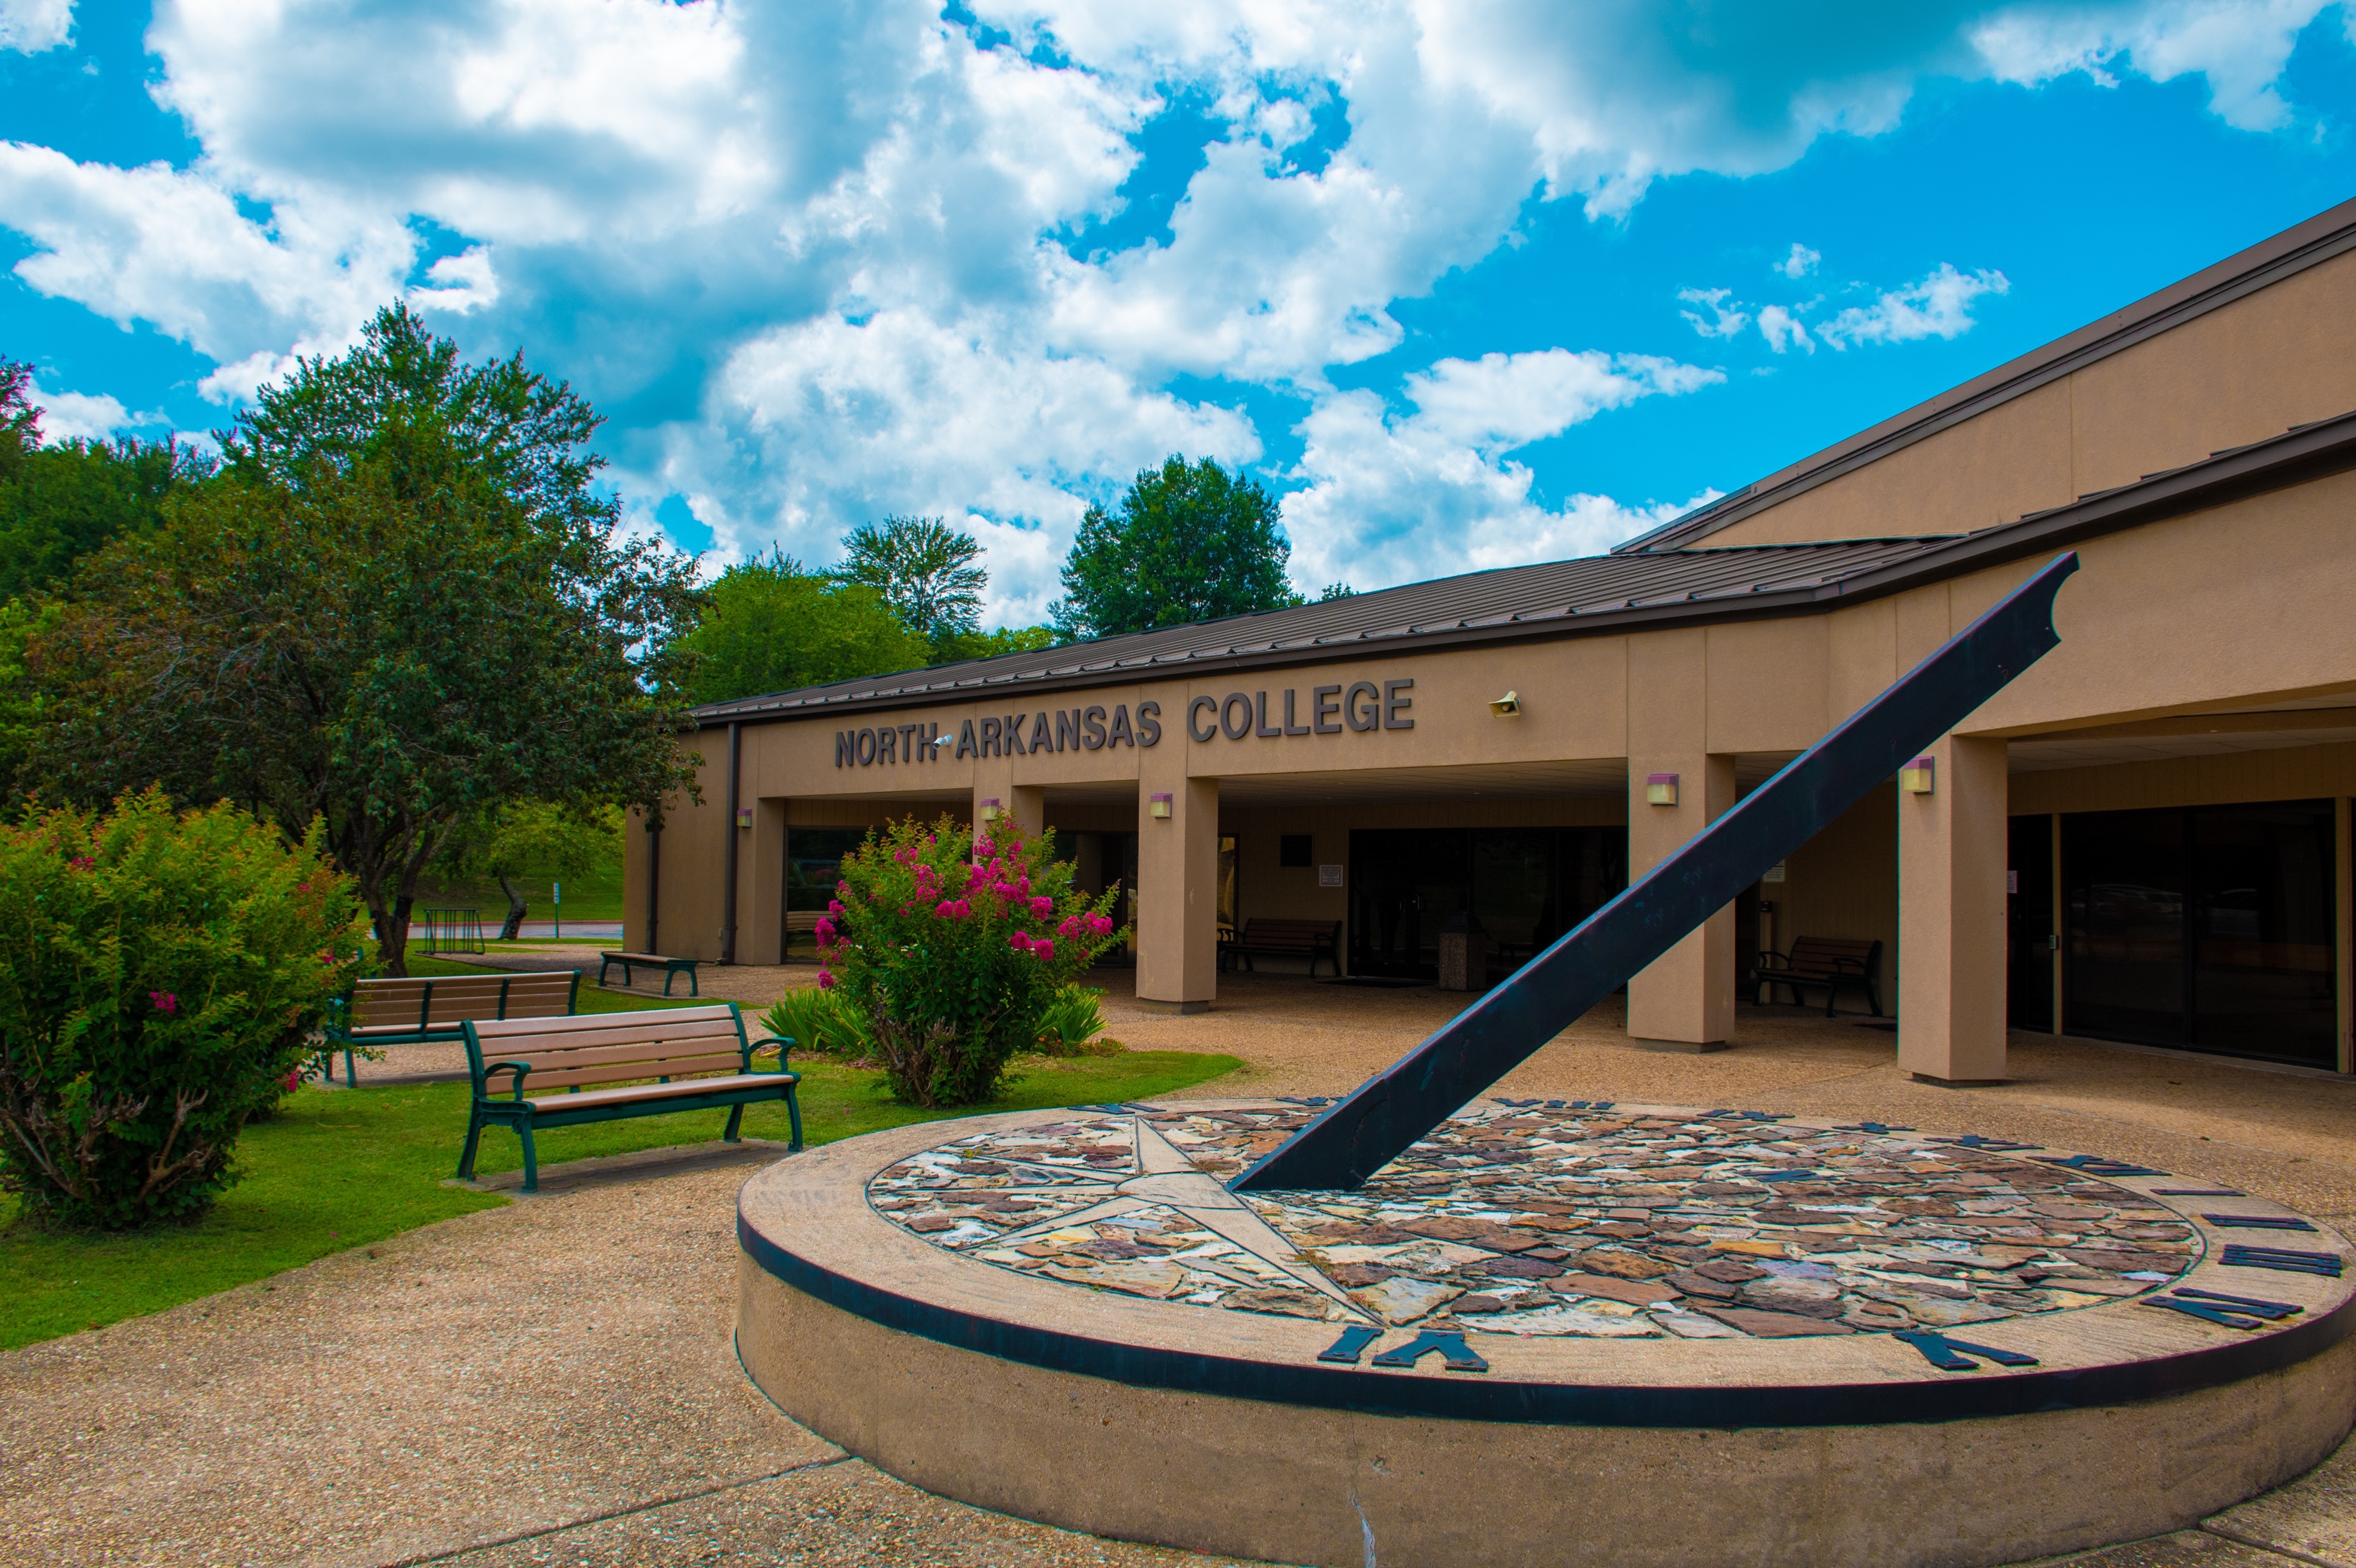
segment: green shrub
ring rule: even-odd
[[[821,988],[840,988],[856,1010],[896,1096],[926,1108],[974,1104],[993,1093],[1012,1055],[1038,1048],[1043,1017],[1055,997],[1120,935],[1108,914],[1117,889],[1092,899],[1071,887],[1072,867],[1054,859],[1052,834],[1028,840],[1005,824],[978,836],[945,816],[929,829],[912,818],[877,831],[842,859],[836,897],[818,928]]]
[[[843,992],[811,987],[789,990],[760,1019],[768,1034],[792,1040],[798,1049],[849,1059],[864,1058],[871,1051],[858,1014],[847,1004]]]
[[[1099,1006],[1104,992],[1076,984],[1066,986],[1053,997],[1040,1016],[1039,1050],[1054,1055],[1111,1054],[1123,1049],[1118,1041],[1105,1037],[1106,1025]]]
[[[329,1001],[350,982],[367,921],[352,883],[327,860],[316,827],[300,848],[229,804],[180,816],[155,791],[119,799],[108,814],[59,810],[0,829],[0,1184],[21,1195],[27,1211],[50,1222],[119,1228],[198,1212],[238,1179],[230,1159],[244,1123],[273,1105],[296,1076]]]

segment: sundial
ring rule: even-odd
[[[1576,1339],[1778,1339],[1953,1330],[2147,1299],[2213,1321],[2234,1304],[2171,1291],[2203,1255],[2194,1223],[2159,1199],[2000,1139],[1934,1140],[1904,1129],[1732,1111],[1499,1100],[1463,1112],[1355,1192],[1232,1192],[1223,1183],[1313,1115],[1313,1105],[1136,1106],[954,1139],[887,1167],[867,1184],[869,1204],[898,1227],[958,1256],[1081,1289],[1373,1329],[1455,1335],[1455,1360],[1470,1363],[1463,1334]],[[2247,1216],[2273,1239],[2311,1234],[2270,1213]],[[2242,1201],[2220,1193],[2210,1211]]]
[[[1177,1102],[986,1115],[874,1133],[808,1152],[755,1176],[740,1197],[739,1357],[760,1389],[818,1432],[918,1485],[987,1507],[1097,1532],[1287,1563],[1958,1564],[2014,1563],[2177,1529],[2291,1477],[2333,1449],[2356,1409],[2356,1285],[2340,1234],[2260,1196],[2125,1160],[1971,1133],[1721,1108],[1498,1096],[1501,1077],[2052,647],[2051,599],[2076,560],[2061,557],[1625,891],[1387,1070],[1338,1099]]]

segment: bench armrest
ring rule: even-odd
[[[524,1079],[530,1070],[530,1063],[513,1061],[503,1061],[487,1065],[482,1072],[483,1091],[487,1096],[490,1089],[489,1081],[492,1075],[503,1072],[512,1072],[514,1076],[512,1097],[519,1102],[523,1097]]]
[[[778,1049],[776,1072],[788,1073],[787,1061],[789,1051],[796,1043],[792,1037],[766,1036],[752,1042],[744,1051],[743,1071],[748,1074],[757,1070],[753,1066],[753,1058],[768,1047],[774,1046]]]
[[[1791,970],[1791,959],[1785,955],[1768,950],[1757,954],[1757,966],[1759,970]]]

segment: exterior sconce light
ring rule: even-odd
[[[1149,795],[1149,814],[1152,818],[1166,819],[1172,817],[1172,794],[1159,793]]]
[[[740,806],[736,812],[736,825],[739,829],[750,829],[754,825],[754,808],[747,806]]]
[[[982,821],[987,822],[993,821],[1002,814],[1002,800],[997,797],[987,797],[980,802],[980,816]]]
[[[1503,697],[1492,700],[1488,705],[1494,715],[1503,717],[1517,715],[1522,709],[1517,691],[1508,690]]]
[[[1645,799],[1649,805],[1675,807],[1678,803],[1679,774],[1664,773],[1648,774],[1646,784]]]
[[[1926,796],[1934,793],[1935,759],[1930,756],[1921,756],[1901,768],[1898,780],[1902,792]]]

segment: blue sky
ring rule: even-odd
[[[2356,194],[2356,54],[2350,7],[2305,0],[2179,0],[2109,4],[1324,4],[1318,0],[761,6],[714,0],[187,0],[158,5],[0,1],[0,356],[33,361],[52,435],[218,428],[294,353],[334,352],[379,304],[406,297],[473,355],[521,351],[608,414],[599,443],[635,528],[661,530],[717,566],[771,545],[823,562],[851,524],[894,511],[951,516],[985,541],[994,622],[1038,619],[1081,511],[1173,450],[1242,464],[1282,496],[1299,583],[1376,585],[1606,548]]]

